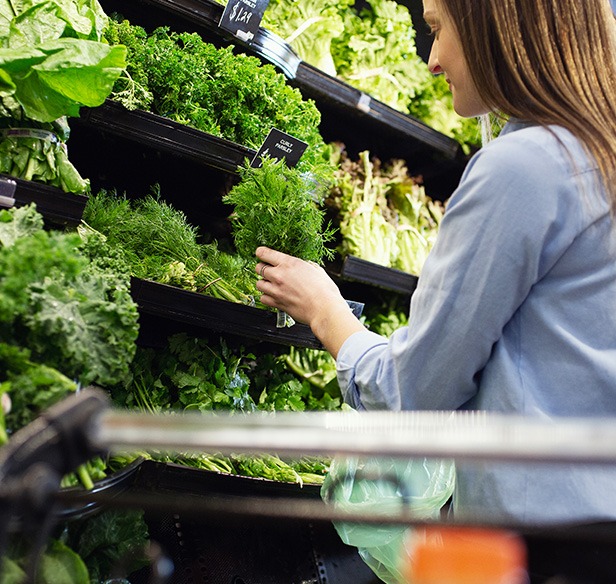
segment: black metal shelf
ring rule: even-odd
[[[271,311],[218,299],[201,294],[146,280],[134,278],[131,284],[131,294],[138,306],[140,314],[148,314],[160,319],[166,319],[205,331],[214,331],[276,344],[319,349],[323,347],[306,325],[297,323],[290,327],[277,327],[277,314]]]
[[[319,502],[319,486],[284,483],[270,480],[228,475],[184,467],[174,464],[145,461],[141,467],[133,490],[124,496],[125,503],[133,501],[144,507],[151,538],[159,544],[173,560],[176,569],[171,580],[173,584],[197,584],[209,582],[301,582],[308,584],[336,583],[341,584],[377,584],[378,579],[362,560],[356,548],[344,544],[330,521],[313,521],[309,516],[270,516],[262,512],[261,506],[294,512],[303,505]],[[131,582],[138,584],[149,582],[148,574],[142,572],[131,575]],[[115,499],[116,504],[123,503],[120,497]]]
[[[78,224],[81,220],[88,198],[87,196],[73,193],[67,193],[55,187],[32,181],[11,177],[7,175],[0,174],[0,181],[9,187],[1,190],[8,206],[24,206],[30,204],[35,204],[37,209],[48,223],[60,226],[70,226]]]
[[[96,108],[83,108],[80,118],[76,118],[71,124],[77,126],[84,125],[103,133],[130,140],[158,151],[170,153],[183,157],[200,164],[225,172],[235,174],[239,166],[243,165],[246,159],[252,159],[256,154],[255,150],[176,122],[162,116],[139,110],[128,110],[120,104],[107,100],[104,104]]]
[[[403,271],[383,266],[352,256],[346,256],[342,263],[339,276],[345,280],[354,281],[410,296],[414,291],[418,282],[418,276],[407,273]]]
[[[379,124],[383,129],[413,141],[415,150],[423,148],[441,156],[446,159],[455,160],[460,154],[460,146],[455,140],[433,129],[423,122],[413,117],[400,112],[357,89],[321,71],[305,62],[301,62],[292,81],[318,103],[330,103],[346,110],[350,114],[359,119],[363,118],[367,121]]]

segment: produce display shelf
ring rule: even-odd
[[[277,316],[275,312],[219,299],[167,285],[133,277],[131,284],[131,295],[138,306],[140,312],[206,330],[210,330],[290,346],[321,349],[322,346],[306,325],[297,323],[292,326],[277,327]]]
[[[129,3],[116,0],[103,0],[102,5],[108,11],[112,9],[133,19],[135,23],[150,29],[156,26],[169,25],[169,18],[174,17],[180,20],[184,28],[200,33],[205,39],[215,37],[225,42],[240,46],[281,70],[289,80],[307,96],[315,100],[318,108],[324,102],[334,106],[336,114],[353,118],[360,117],[388,133],[392,133],[406,143],[405,149],[415,151],[423,150],[446,160],[462,160],[461,146],[453,139],[437,131],[413,117],[402,113],[362,92],[343,81],[325,73],[301,60],[290,46],[282,39],[270,31],[260,27],[252,41],[248,43],[234,36],[219,26],[225,6],[212,0],[133,0]]]
[[[121,105],[109,100],[97,108],[83,108],[80,117],[72,122],[78,125],[83,124],[102,132],[133,141],[159,151],[172,153],[209,167],[229,173],[236,174],[239,166],[243,166],[246,158],[251,159],[256,155],[256,151],[230,141],[179,123],[158,115],[139,110],[128,110]]]
[[[354,256],[346,256],[343,261],[340,271],[340,277],[347,280],[355,281],[403,294],[411,295],[417,287],[418,277],[403,271],[379,265],[359,258]]]
[[[88,196],[71,193],[67,193],[55,187],[32,181],[11,177],[0,173],[0,181],[6,186],[2,190],[3,200],[11,203],[3,206],[15,206],[19,207],[34,203],[45,220],[52,224],[60,226],[71,226],[76,225],[81,221],[84,210],[88,200]]]
[[[250,505],[257,510],[261,501],[288,510],[305,502],[320,500],[320,487],[316,485],[303,485],[204,471],[173,464],[147,461],[141,467],[132,494],[143,501],[165,501],[165,513],[145,510],[151,536],[173,560],[176,567],[171,584],[206,584],[213,581],[250,584],[266,582],[272,584],[295,582],[307,584],[378,584],[378,579],[361,559],[356,548],[344,544],[330,522],[314,522],[308,519],[263,517],[228,513],[229,504],[243,509]],[[140,584],[139,573],[130,580]],[[217,513],[217,502],[222,503]]]
[[[160,491],[165,491],[179,495],[183,492],[198,494],[216,493],[223,494],[227,497],[238,497],[255,496],[271,498],[299,498],[320,499],[320,485],[283,482],[260,477],[251,477],[200,469],[175,463],[161,462],[146,460],[140,467],[138,480],[135,484],[145,490]]]
[[[428,125],[413,117],[402,113],[355,88],[337,79],[302,61],[297,69],[297,73],[293,81],[299,88],[303,90],[318,103],[327,102],[334,104],[350,112],[356,116],[363,117],[393,131],[401,137],[412,140],[417,144],[429,149],[449,160],[453,160],[459,157],[461,148],[457,141],[433,129]]]
[[[257,31],[253,39],[249,42],[244,41],[219,26],[225,6],[212,0],[133,0],[129,3],[118,0],[103,0],[101,3],[107,12],[117,11],[147,29],[152,29],[159,26],[168,26],[174,18],[183,22],[189,30],[198,32],[207,39],[223,40],[227,43],[241,46],[278,68],[289,78],[293,78],[301,60],[284,40],[273,33],[261,27]],[[137,5],[141,5],[141,10],[134,11]],[[147,16],[142,11],[147,10]],[[139,18],[134,18],[135,13]]]

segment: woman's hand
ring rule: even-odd
[[[265,247],[258,247],[255,255],[260,260],[255,269],[262,279],[257,282],[257,288],[262,294],[260,300],[264,305],[277,308],[287,313],[295,320],[309,325],[315,335],[335,358],[343,342],[353,333],[365,329],[353,313],[337,287],[322,267],[314,263],[305,261]]]

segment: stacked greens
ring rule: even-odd
[[[97,242],[83,241],[78,234],[43,230],[42,219],[33,206],[0,212],[0,344],[5,367],[0,368],[3,376],[3,389],[10,391],[13,384],[21,389],[22,384],[14,384],[14,378],[31,366],[41,372],[32,379],[59,380],[47,385],[64,390],[72,384],[68,379],[83,385],[115,383],[127,373],[138,331],[136,306],[130,297],[128,274],[102,267],[90,254],[100,249]],[[25,402],[39,405],[45,398],[41,388],[35,388],[34,394],[23,398]],[[13,400],[22,399],[15,393]]]
[[[323,218],[298,171],[286,167],[283,162],[266,158],[260,168],[246,168],[241,181],[227,202],[235,204],[236,242],[241,253],[233,255],[220,251],[216,243],[204,244],[199,241],[205,236],[189,224],[185,215],[160,199],[159,191],[144,198],[131,200],[124,195],[103,191],[91,197],[84,211],[84,232],[103,235],[107,246],[122,258],[132,275],[170,284],[236,302],[248,302],[248,290],[255,293],[254,249],[258,243],[269,244],[314,261],[321,261],[325,251],[320,233]],[[179,334],[170,338],[164,349],[139,347],[131,364],[128,382],[123,381],[109,389],[117,406],[152,412],[173,412],[189,410],[273,411],[340,408],[339,391],[335,385],[315,391],[315,386],[289,368],[284,358],[265,355],[258,358],[240,348],[232,349],[221,339],[205,340]],[[251,457],[237,455],[224,457],[216,453],[182,457],[160,453],[153,455],[157,460],[178,462],[204,469],[241,475],[265,477],[286,482],[321,482],[327,462],[319,460],[284,461],[275,456]],[[252,222],[250,213],[256,213],[257,219]]]
[[[242,347],[231,348],[223,339],[206,340],[181,333],[170,337],[163,349],[139,348],[131,367],[129,382],[110,389],[112,397],[117,406],[154,413],[192,411],[232,411],[236,412],[275,411],[335,410],[342,408],[340,398],[323,391],[317,395],[309,383],[300,379],[287,368],[284,357],[269,355],[257,358]],[[314,458],[287,461],[273,455],[256,457],[240,455],[224,456],[218,453],[207,453],[199,455],[180,455],[160,452],[146,454],[157,460],[174,462],[202,469],[239,475],[267,478],[285,482],[320,483],[327,468],[327,461]]]
[[[120,23],[112,21],[104,34],[111,44],[122,44],[128,48],[127,69],[129,77],[119,78],[112,97],[130,109],[137,108],[155,113],[203,131],[255,149],[259,148],[272,127],[292,135],[308,144],[308,148],[300,163],[301,170],[310,170],[315,166],[322,166],[325,146],[319,132],[320,114],[313,101],[304,100],[299,91],[287,85],[285,77],[271,65],[263,65],[258,58],[242,54],[234,54],[233,47],[219,48],[204,42],[198,34],[170,32],[168,28],[158,28],[149,35],[140,27],[132,25],[126,20]]]
[[[99,106],[110,93],[116,80],[125,66],[125,48],[119,45],[112,47],[102,40],[102,32],[109,20],[96,0],[23,0],[19,2],[0,0],[0,172],[21,178],[43,182],[70,192],[85,193],[89,186],[68,160],[65,143],[68,137],[67,116],[78,116],[80,106]]]
[[[0,354],[0,392],[8,411],[1,425],[2,443],[6,442],[12,433],[29,423],[43,411],[83,385],[95,384],[104,385],[116,383],[128,374],[130,363],[135,352],[138,329],[138,312],[129,292],[129,275],[113,259],[102,241],[94,237],[83,240],[78,234],[43,230],[43,221],[33,205],[16,209],[0,211]],[[93,461],[79,472],[80,480],[87,486],[92,486],[92,479],[104,477],[104,468],[99,461]]]
[[[464,146],[477,144],[480,138],[476,121],[462,119],[454,113],[451,94],[444,79],[432,75],[415,50],[415,29],[408,9],[394,0],[367,0],[358,11],[354,2],[329,0],[270,0],[262,25],[284,38],[304,61],[353,86],[402,113],[411,114],[441,132],[455,138]]]
[[[341,150],[341,160],[335,185],[325,203],[338,212],[341,241],[338,249],[342,255],[352,255],[368,261],[418,275],[428,254],[434,243],[443,213],[443,205],[429,198],[420,183],[409,174],[403,160],[393,160],[384,166],[377,158],[371,159],[368,150],[360,153],[359,160],[353,161]]]
[[[130,199],[126,196],[104,190],[90,197],[85,207],[83,216],[84,230],[90,229],[103,235],[108,245],[123,257],[132,276],[168,284],[233,302],[252,304],[255,288],[256,274],[247,268],[239,257],[225,259],[214,245],[206,245],[201,242],[202,235],[187,219],[184,213],[162,200],[157,187],[153,187],[153,193],[141,199]]]

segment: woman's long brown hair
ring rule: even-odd
[[[579,139],[597,162],[604,184],[611,199],[612,209],[616,210],[616,21],[608,0],[438,0],[445,15],[451,19],[459,34],[463,52],[478,91],[490,108],[501,113],[547,126],[553,124],[565,127]]]

